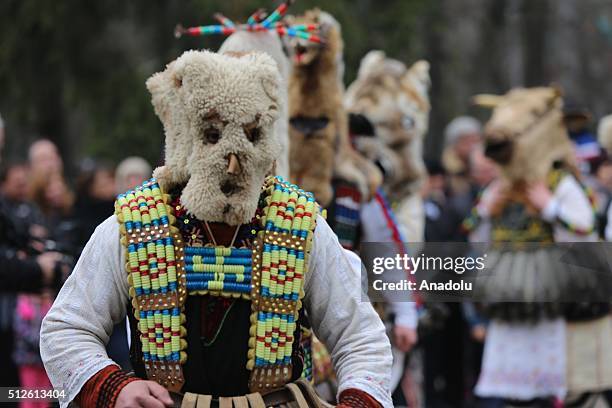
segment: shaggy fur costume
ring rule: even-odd
[[[289,141],[288,128],[289,124],[288,113],[288,87],[289,73],[291,68],[289,60],[283,51],[283,46],[282,42],[276,33],[268,32],[264,32],[254,33],[241,31],[233,34],[225,40],[219,50],[219,53],[242,53],[255,51],[264,52],[273,58],[279,69],[282,79],[281,85],[279,89],[280,102],[279,103],[279,117],[274,126],[274,134],[281,148],[281,152],[276,162],[275,175],[279,175],[286,179],[289,179]]]
[[[427,131],[430,107],[428,93],[430,84],[429,65],[426,61],[419,61],[409,68],[399,61],[387,58],[382,51],[371,51],[362,59],[357,80],[347,89],[346,106],[350,112],[363,114],[374,124],[376,134],[389,149],[378,151],[367,146],[361,146],[366,156],[374,160],[382,160],[388,164],[385,182],[392,200],[400,199],[418,191],[426,173],[422,157],[423,138]]]
[[[164,190],[169,192],[174,187],[183,187],[181,201],[188,212],[201,220],[237,225],[249,222],[254,215],[265,176],[271,173],[274,163],[281,151],[273,132],[273,125],[279,114],[280,90],[281,79],[277,65],[272,58],[263,53],[251,53],[240,56],[227,56],[204,51],[187,51],[163,71],[152,76],[147,82],[156,112],[163,124],[166,136],[166,165],[154,172]],[[237,162],[234,173],[228,171],[233,155]]]
[[[424,230],[424,213],[422,200],[418,194],[426,173],[422,157],[423,140],[428,128],[430,106],[428,92],[430,86],[429,65],[426,61],[419,61],[409,68],[399,61],[386,57],[383,51],[371,51],[362,60],[357,78],[347,90],[346,101],[347,108],[351,113],[362,114],[372,122],[375,128],[376,140],[365,138],[357,139],[356,147],[369,159],[378,163],[385,173],[384,187],[391,201],[396,204],[396,214],[409,241],[422,242]]]
[[[347,115],[343,105],[344,87],[342,81],[343,70],[342,55],[343,45],[339,24],[327,13],[315,9],[291,20],[291,24],[319,24],[322,36],[326,42],[323,46],[295,38],[289,39],[289,48],[293,64],[293,69],[289,83],[290,137],[290,179],[308,191],[312,191],[319,202],[325,207],[329,205],[333,195],[331,183],[333,176],[355,184],[361,192],[364,198],[368,199],[380,184],[382,177],[375,167],[356,152],[351,146],[348,133]]]

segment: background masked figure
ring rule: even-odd
[[[486,262],[487,275],[477,281],[476,288],[486,299],[484,311],[491,320],[487,333],[481,375],[476,388],[476,395],[524,401],[572,398],[586,392],[601,391],[611,385],[612,372],[607,368],[612,357],[607,347],[599,348],[610,334],[609,304],[566,304],[578,287],[594,296],[605,283],[597,281],[587,268],[575,276],[572,267],[581,263],[578,255],[552,244],[562,242],[586,242],[595,240],[593,210],[575,169],[572,145],[562,122],[562,99],[558,90],[553,88],[513,89],[504,96],[481,95],[475,98],[477,103],[495,108],[485,130],[486,154],[500,165],[501,176],[485,189],[468,223],[473,229],[471,241],[491,243]]]
[[[288,21],[298,24],[319,24],[324,45],[310,43],[295,38],[289,41],[293,70],[290,82],[290,104],[291,118],[290,145],[291,157],[290,164],[292,180],[308,184],[327,209],[327,219],[344,248],[359,253],[361,241],[374,243],[379,242],[392,243],[384,249],[393,253],[406,253],[405,244],[392,211],[382,191],[377,191],[382,182],[381,173],[375,161],[360,154],[354,147],[354,143],[363,137],[385,147],[360,127],[359,120],[350,120],[354,127],[350,130],[347,113],[343,105],[344,96],[342,50],[342,42],[339,24],[327,13],[317,10],[313,10]],[[385,303],[390,306],[381,313],[389,323],[389,334],[395,343],[392,388],[397,386],[403,372],[403,355],[416,341],[416,309],[409,299],[392,299],[390,293],[386,293]],[[317,377],[320,366],[326,367],[325,360],[315,358],[314,364],[316,384],[327,380],[326,372]],[[384,275],[382,279],[397,282],[407,277],[405,270],[398,270]],[[363,123],[371,127],[366,117],[361,117]],[[314,353],[316,358],[322,353]]]
[[[423,139],[427,131],[430,109],[428,91],[430,86],[429,65],[426,61],[419,61],[409,68],[399,61],[386,57],[382,51],[371,51],[362,60],[357,78],[348,89],[345,101],[348,110],[352,113],[363,114],[374,126],[376,137],[383,141],[383,150],[364,139],[358,149],[370,159],[378,164],[385,174],[384,189],[397,215],[404,236],[411,242],[422,242],[424,231],[424,212],[419,190],[424,180],[426,171],[422,156]]]
[[[328,221],[344,247],[353,250],[357,248],[359,240],[359,208],[362,202],[370,200],[383,178],[375,166],[356,152],[351,145],[348,130],[348,117],[343,106],[344,88],[342,81],[344,70],[342,59],[343,44],[339,24],[331,15],[316,9],[289,20],[293,24],[318,24],[324,45],[312,43],[296,38],[289,39],[289,50],[293,65],[289,84],[290,130],[290,166],[291,180],[314,194],[317,199],[328,212]]]
[[[371,51],[362,60],[357,79],[349,86],[345,99],[345,106],[353,118],[362,118],[354,122],[370,123],[371,130],[366,125],[361,132],[358,126],[352,134],[355,148],[378,167],[384,175],[383,184],[372,201],[364,205],[361,218],[364,228],[363,242],[382,242],[391,243],[404,252],[415,251],[417,247],[405,248],[405,242],[423,242],[425,218],[422,199],[419,191],[426,174],[422,156],[422,142],[428,126],[429,103],[428,92],[430,82],[427,62],[421,60],[408,69],[402,62],[386,57],[382,51]],[[404,373],[404,352],[410,350],[397,334],[404,331],[407,339],[412,337],[412,331],[418,326],[415,304],[407,301],[419,299],[399,299],[396,295],[387,300],[385,310],[386,316],[395,316],[391,336],[393,340],[394,366],[392,385],[397,385]],[[420,375],[410,376],[409,382],[412,394],[406,398],[418,399],[418,388],[414,380]],[[414,354],[410,361],[410,373],[418,373],[419,358]],[[390,280],[406,279],[406,270],[389,277]],[[399,387],[394,395],[394,400],[398,405],[403,403]],[[384,225],[395,225],[395,231],[391,228],[384,228]]]

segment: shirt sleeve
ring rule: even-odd
[[[610,203],[606,211],[607,211],[607,224],[606,224],[604,233],[606,242],[607,241],[612,241],[612,203]]]
[[[318,215],[305,286],[305,297],[304,301],[314,332],[329,350],[339,383],[338,393],[350,388],[361,389],[369,394],[385,407],[393,407],[389,388],[392,359],[390,343],[386,335],[384,326],[364,293],[362,298],[361,277],[361,263],[359,259],[351,261],[350,255],[345,252],[327,223],[322,217]]]
[[[119,225],[114,215],[101,224],[95,231],[83,251],[71,275],[66,282],[42,324],[40,342],[41,356],[50,379],[54,387],[65,392],[66,396],[61,402],[62,408],[75,398],[88,379],[104,368],[115,363],[108,357],[105,348],[113,329],[114,324],[124,319],[129,300],[128,293],[127,274],[124,269],[124,257],[119,235]]]
[[[550,201],[547,207],[542,210],[542,217],[547,221],[552,222],[558,220],[566,224],[564,225],[558,222],[555,225],[555,241],[560,242],[569,242],[590,241],[597,236],[593,231],[595,223],[595,216],[590,202],[582,187],[573,175],[566,175],[561,181],[553,193],[553,197]],[[567,228],[568,225],[575,229],[574,231]],[[587,233],[577,233],[576,231],[584,231]]]
[[[375,200],[371,200],[370,202],[363,204],[360,216],[362,228],[362,244],[375,243],[377,250],[376,256],[393,257],[401,251],[407,253],[408,250],[404,242],[396,242],[391,227],[387,224],[394,221],[386,216],[380,203]],[[397,294],[390,291],[383,291],[383,295],[390,310],[395,316],[395,324],[413,329],[417,328],[418,320],[416,306],[415,302],[410,302],[410,297],[407,295],[405,299],[398,299]],[[409,271],[402,268],[395,268],[384,273],[379,277],[385,282],[391,283],[400,282],[408,277]]]

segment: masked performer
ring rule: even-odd
[[[365,228],[364,241],[377,242],[395,242],[401,252],[402,242],[422,242],[424,231],[424,212],[419,190],[426,173],[422,157],[422,140],[427,130],[429,110],[428,90],[430,83],[428,62],[420,61],[409,68],[399,61],[386,57],[382,51],[371,51],[362,60],[357,79],[349,86],[345,99],[346,107],[353,117],[361,117],[371,124],[371,131],[354,132],[354,143],[358,151],[377,165],[384,175],[384,182],[374,201],[364,206],[363,216]],[[392,337],[394,360],[392,385],[398,384],[403,374],[404,352],[408,351],[403,339],[415,339],[416,317],[415,303],[400,302],[396,295],[387,302],[386,315],[395,315]],[[396,232],[391,235],[389,229],[368,225],[389,218],[394,212],[398,221],[387,225],[396,225]],[[411,399],[419,398],[418,386],[412,381],[421,375],[409,376]],[[419,360],[417,355],[410,359],[411,372],[418,371]],[[397,309],[398,305],[406,311],[400,314]],[[389,277],[396,281],[402,276]],[[369,133],[375,137],[363,137]],[[409,306],[413,313],[407,313]]]
[[[362,60],[357,78],[347,90],[346,105],[349,112],[364,115],[373,123],[376,136],[383,141],[384,150],[373,148],[367,140],[358,149],[380,166],[385,175],[384,189],[394,209],[405,237],[411,242],[422,242],[424,231],[424,209],[419,193],[426,171],[422,156],[423,137],[427,133],[430,106],[428,92],[430,84],[429,65],[426,61],[419,61],[409,68],[399,61],[386,57],[382,51],[371,51]]]
[[[339,404],[346,406],[391,406],[388,388],[388,373],[392,359],[383,326],[370,305],[360,301],[359,271],[353,266],[319,212],[312,195],[278,178],[265,177],[271,172],[280,149],[271,132],[279,111],[280,72],[272,59],[264,54],[227,55],[189,51],[147,81],[155,109],[166,131],[166,165],[154,171],[155,178],[117,198],[116,214],[98,227],[42,326],[41,353],[53,384],[67,392],[63,405],[72,400],[83,406],[148,406],[171,405],[167,390],[184,393],[182,406],[210,406],[212,398],[220,406],[279,406],[295,400],[300,406],[318,404],[303,381],[295,383],[302,371],[302,355],[298,346],[302,311],[307,310],[314,330],[330,350],[339,381]],[[104,347],[113,325],[128,314],[130,320],[132,361],[135,377],[123,372],[105,354]]]
[[[485,189],[468,223],[473,229],[471,241],[490,243],[486,264],[487,275],[475,283],[487,302],[484,310],[491,320],[487,334],[481,375],[475,391],[479,396],[524,401],[538,400],[548,401],[605,389],[612,379],[609,363],[612,356],[604,340],[610,336],[609,308],[604,304],[593,304],[583,308],[559,303],[568,300],[572,288],[586,284],[586,290],[593,294],[599,284],[583,271],[582,276],[572,276],[570,255],[551,243],[595,240],[593,209],[577,175],[574,165],[572,144],[563,126],[560,92],[553,88],[514,89],[504,96],[480,95],[476,103],[496,108],[485,130],[486,154],[500,165],[502,175]]]
[[[317,25],[324,44],[309,42],[299,38],[290,38],[288,46],[293,65],[289,86],[290,128],[290,168],[291,180],[314,194],[323,207],[327,209],[330,225],[346,249],[357,250],[359,238],[359,208],[362,203],[371,199],[382,178],[375,166],[356,152],[351,146],[348,131],[348,118],[343,105],[344,87],[342,83],[343,69],[342,55],[343,43],[338,22],[328,13],[315,9],[288,21],[296,25]]]
[[[347,114],[343,106],[344,88],[342,81],[343,72],[341,28],[337,21],[327,13],[316,9],[289,20],[294,26],[318,26],[322,43],[308,42],[299,38],[290,38],[288,42],[293,68],[290,80],[290,171],[292,180],[311,189],[327,211],[327,219],[343,247],[349,250],[359,252],[361,239],[376,240],[371,233],[382,230],[386,240],[393,236],[394,220],[389,207],[384,205],[384,198],[376,192],[383,178],[374,163],[361,156],[354,148],[349,133]],[[393,307],[398,324],[391,323],[395,337],[399,339],[406,350],[416,341],[416,313],[412,304],[405,302],[394,302]],[[330,384],[328,371],[320,369],[329,366],[322,357],[324,351],[313,347],[315,382],[323,389],[322,383]],[[406,271],[398,271],[404,278]],[[390,273],[382,279],[392,278]],[[317,158],[316,164],[312,160],[313,156]],[[404,249],[400,239],[397,243]]]

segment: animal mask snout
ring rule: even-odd
[[[494,161],[501,165],[505,165],[509,164],[512,159],[513,155],[514,148],[514,144],[511,140],[506,140],[498,141],[490,140],[486,142],[485,151],[485,155]]]
[[[235,175],[239,175],[241,172],[241,167],[240,162],[236,154],[232,153],[230,153],[227,157],[227,174]]]

